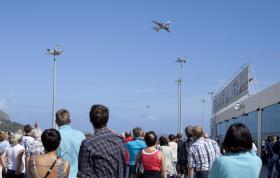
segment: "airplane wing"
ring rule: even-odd
[[[152,20],[152,22],[156,24],[157,25],[161,25],[161,23],[157,22]]]
[[[164,28],[167,32],[171,33],[169,28]]]

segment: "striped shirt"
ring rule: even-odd
[[[200,138],[192,144],[189,150],[188,157],[188,166],[195,169],[197,171],[208,171],[211,167],[216,157],[220,155],[220,149],[218,145],[214,140],[202,138]]]

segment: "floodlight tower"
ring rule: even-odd
[[[177,83],[178,89],[178,104],[177,102],[178,109],[178,113],[177,128],[177,133],[180,133],[180,126],[181,120],[180,122],[181,114],[181,84],[182,82],[180,78],[174,82]]]
[[[52,49],[46,49],[48,55],[52,55],[53,57],[53,62],[54,60],[53,67],[53,95],[52,112],[52,126],[53,128],[57,128],[55,121],[55,105],[56,99],[55,101],[56,97],[56,56],[58,56],[62,54],[64,52],[61,50],[59,50],[59,46],[56,46],[58,47],[51,50]]]
[[[213,98],[214,92],[213,91],[209,91],[208,94],[210,95],[211,103],[211,118],[213,114]]]
[[[180,75],[178,81],[177,79],[178,87],[178,133],[181,133],[182,135],[182,96],[183,80],[183,64],[186,63],[186,59],[178,57],[176,61],[178,64],[179,62],[180,68]]]
[[[204,125],[204,112],[205,108],[204,110],[206,100],[204,99],[201,100],[202,104],[202,117],[201,126],[203,129]]]

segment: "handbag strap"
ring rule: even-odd
[[[44,177],[45,178],[47,178],[53,169],[56,163],[59,158],[59,156],[57,156],[57,157],[53,163],[52,164],[50,168],[46,173]]]

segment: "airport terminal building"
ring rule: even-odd
[[[211,120],[211,133],[212,137],[216,139],[218,143],[221,143],[224,137],[229,126],[234,123],[243,123],[249,128],[253,138],[258,148],[258,154],[260,155],[262,146],[264,146],[266,137],[270,135],[275,135],[280,136],[280,82],[279,82],[260,92],[253,95],[248,94],[247,91],[248,88],[243,90],[243,93],[246,89],[246,92],[240,95],[242,89],[239,91],[239,97],[230,104],[227,103],[231,98],[227,97],[226,101],[222,102],[228,105],[217,110],[217,106],[221,105],[219,94],[215,94],[213,101],[213,112]],[[249,83],[239,85],[242,87],[241,85],[248,87],[250,80],[246,73],[245,78]],[[225,98],[225,94],[222,94],[223,98]],[[239,73],[239,81],[241,77],[242,78]],[[234,82],[236,83],[235,79],[230,83]],[[234,99],[235,95],[231,95]],[[227,95],[230,92],[226,91]]]

